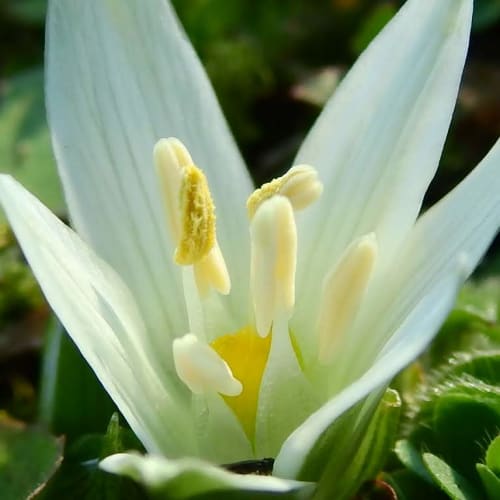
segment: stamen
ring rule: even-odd
[[[288,198],[278,195],[266,200],[260,205],[251,222],[251,284],[257,331],[261,337],[267,336],[270,331],[274,318],[283,314],[289,317],[293,309],[295,298],[295,280],[297,241],[296,228],[292,206]]]
[[[189,388],[194,394],[202,394],[212,392],[216,392],[226,396],[237,396],[241,393],[243,388],[241,383],[234,377],[231,370],[226,362],[208,345],[199,341],[194,334],[190,333],[173,341],[173,354],[175,367],[179,377]]]
[[[159,140],[154,149],[154,161],[162,190],[165,209],[170,228],[176,245],[174,260],[178,265],[193,265],[197,284],[201,296],[205,295],[211,286],[223,294],[229,293],[230,287],[229,275],[221,252],[216,239],[215,222],[215,209],[206,178],[202,171],[195,166],[189,153],[181,141],[175,138],[168,138]]]
[[[179,199],[184,173],[184,167],[193,163],[188,151],[180,141],[174,138],[160,139],[155,146],[153,154],[156,171],[159,181],[166,214],[173,237],[176,242],[181,238],[181,225],[182,227]]]
[[[174,138],[160,140],[156,145],[154,151],[154,156],[156,167],[165,196],[164,197],[165,206],[177,243],[174,259],[178,264],[185,265],[192,264],[207,255],[215,243],[215,210],[206,179],[202,171],[193,164],[190,154],[181,142]]]
[[[375,233],[370,233],[356,240],[349,246],[333,269],[329,272],[324,281],[322,299],[320,308],[318,325],[319,331],[319,350],[318,355],[320,362],[327,364],[332,358],[336,347],[348,328],[352,324],[366,289],[375,264],[378,248]]]
[[[215,209],[205,176],[202,171],[192,164],[184,168],[184,176],[180,194],[181,216],[182,224],[181,235],[174,258],[177,263],[183,265],[192,264],[207,256],[215,242]]]
[[[197,287],[201,296],[206,296],[211,287],[224,295],[229,294],[231,286],[230,279],[222,253],[217,242],[207,256],[194,264],[194,271]]]
[[[281,195],[288,198],[294,210],[302,210],[314,202],[322,193],[323,187],[317,176],[317,172],[313,167],[306,165],[299,165],[293,167],[286,173],[282,176],[262,185],[260,188],[254,191],[247,201],[247,209],[250,220],[252,219],[259,206],[266,200],[276,195]]]

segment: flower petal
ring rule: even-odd
[[[337,418],[371,393],[388,383],[392,377],[416,357],[427,345],[453,305],[458,287],[463,281],[463,272],[449,273],[447,277],[435,286],[414,308],[401,325],[396,333],[398,339],[362,376],[313,414],[289,436],[283,445],[276,459],[274,472],[278,477],[299,478],[300,472],[313,448],[323,445],[325,450],[335,449],[334,443],[327,443],[328,437],[327,431]],[[352,432],[356,430],[353,421]],[[318,469],[318,477],[322,471]]]
[[[177,500],[205,495],[215,498],[227,498],[224,494],[232,493],[236,495],[228,498],[249,498],[256,494],[260,498],[270,498],[286,496],[286,498],[305,498],[304,493],[313,490],[313,484],[281,479],[269,476],[246,474],[236,474],[215,466],[209,463],[194,459],[169,460],[159,456],[142,456],[134,454],[117,454],[108,457],[100,462],[100,467],[108,472],[128,476],[142,484],[151,492],[162,497]]]
[[[316,296],[326,267],[333,265],[343,250],[357,237],[375,231],[380,248],[380,255],[390,257],[411,227],[417,217],[425,191],[436,170],[455,102],[468,43],[472,10],[472,0],[409,0],[394,18],[361,56],[334,94],[304,143],[295,162],[315,166],[324,185],[323,196],[299,219],[299,234],[307,243],[299,257],[298,289],[304,301],[297,297],[298,307],[310,307],[307,297]],[[303,324],[311,322],[308,318],[298,320]],[[298,311],[298,315],[305,315],[306,311]]]
[[[255,437],[255,450],[256,456],[275,456],[281,445],[287,437],[304,419],[308,415],[318,407],[321,401],[315,393],[314,388],[307,379],[301,368],[289,333],[287,320],[283,316],[274,321],[272,332],[271,348],[260,386],[256,418]]]
[[[218,393],[204,396],[193,396],[192,411],[194,415],[197,439],[199,450],[198,456],[215,463],[229,463],[248,459],[254,456],[253,450],[240,422],[230,408]]]
[[[149,450],[167,453],[172,456],[196,452],[192,424],[184,405],[182,389],[173,377],[165,376],[165,371],[151,359],[151,347],[144,340],[148,335],[130,292],[113,270],[33,196],[9,176],[0,175],[0,198],[15,233],[48,301],[88,362],[135,432]]]
[[[416,269],[425,270],[427,276],[421,276],[421,280],[432,276],[434,280],[438,280],[449,271],[453,264],[453,257],[461,253],[466,256],[469,274],[475,268],[500,228],[500,140],[497,141],[490,152],[468,176],[446,196],[420,217],[402,251],[411,269],[406,272],[416,274]]]
[[[380,352],[372,368],[307,420],[285,443],[277,460],[276,471],[285,477],[294,477],[301,466],[300,455],[307,452],[328,426],[328,418],[332,421],[372,391],[387,381],[418,354],[432,338],[440,324],[453,304],[454,291],[475,267],[498,230],[500,223],[500,140],[470,175],[442,200],[419,219],[393,265],[393,273],[388,277],[381,272],[379,284],[372,289],[372,294],[386,297],[381,308],[381,302],[373,301],[378,309],[363,311],[364,320],[358,325],[357,332],[351,339],[351,349],[343,353],[344,363],[333,376],[338,387],[349,383],[359,375],[359,367],[367,364]],[[462,270],[462,274],[456,277],[457,260]],[[359,342],[362,337],[364,349],[359,351]],[[384,295],[379,291],[385,284]],[[382,318],[377,322],[373,322],[373,318]]]
[[[345,355],[345,359],[355,355],[357,366],[363,366],[372,361],[413,306],[450,272],[458,258],[462,255],[469,274],[476,266],[499,229],[500,223],[500,139],[485,158],[460,184],[438,203],[421,216],[394,261],[380,271],[367,299],[370,306],[363,310],[359,323],[349,338],[350,345]],[[346,384],[356,376],[356,367],[346,362],[336,368],[335,384]],[[361,353],[358,346],[362,340],[364,348]]]
[[[47,39],[47,107],[55,152],[72,220],[78,231],[123,278],[133,293],[148,325],[156,337],[157,352],[166,359],[170,358],[170,347],[164,335],[185,334],[186,316],[182,300],[180,276],[172,264],[173,246],[170,241],[153,166],[153,147],[160,137],[175,136],[182,140],[207,174],[215,200],[218,204],[219,240],[223,252],[232,248],[231,242],[248,242],[244,201],[251,188],[251,183],[219,109],[214,93],[168,2],[161,0],[88,0],[84,1],[50,0]],[[235,283],[247,283],[246,275],[237,275],[240,270],[247,273],[247,244],[226,258]]]

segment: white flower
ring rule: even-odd
[[[392,377],[425,348],[452,306],[456,289],[480,259],[500,224],[500,147],[498,143],[476,169],[439,203],[417,220],[425,191],[436,170],[456,98],[470,31],[472,0],[409,0],[359,59],[324,110],[299,151],[295,169],[251,198],[248,217],[245,205],[254,188],[220,112],[212,90],[169,5],[163,0],[50,0],[47,45],[47,106],[55,151],[72,222],[79,235],[66,227],[12,179],[1,176],[0,196],[11,223],[49,302],[146,449],[169,458],[198,457],[221,463],[266,456],[276,457],[275,475],[296,478],[310,450],[338,416],[370,395],[377,398]],[[110,469],[147,466],[135,457],[115,457],[104,464]],[[212,199],[217,215],[217,235],[214,227]]]

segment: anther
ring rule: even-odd
[[[183,265],[192,264],[206,257],[214,245],[215,241],[215,208],[210,194],[205,176],[202,171],[192,164],[184,168],[183,182],[181,186],[180,197],[180,207],[182,224],[180,237],[174,258],[177,263]]]
[[[241,383],[234,377],[227,363],[208,345],[198,340],[194,334],[190,333],[173,341],[173,354],[176,371],[179,377],[188,387],[195,394],[219,393],[226,396],[237,396],[241,393],[243,388]]]
[[[294,307],[295,295],[295,280],[297,241],[296,228],[292,206],[288,198],[278,195],[264,201],[257,210],[251,222],[251,284],[257,333],[264,338],[270,331],[274,318],[283,313],[289,317]]]
[[[215,208],[204,173],[194,165],[190,154],[181,141],[175,138],[168,138],[159,140],[154,149],[154,160],[163,196],[165,210],[169,224],[176,246],[173,260],[180,265],[193,265],[197,284],[201,295],[205,295],[211,286],[223,294],[229,293],[230,287],[230,280],[224,260],[216,239],[215,220]]]
[[[319,349],[318,356],[321,363],[328,363],[333,356],[336,347],[351,324],[354,320],[370,279],[376,261],[378,248],[375,233],[370,233],[357,239],[348,247],[335,266],[328,274],[324,280],[322,298],[320,308],[318,324],[319,334]]]
[[[323,188],[321,183],[318,179],[317,172],[313,167],[306,165],[299,165],[293,167],[286,173],[282,176],[262,185],[260,188],[254,191],[247,201],[247,209],[250,220],[252,219],[259,206],[266,200],[276,195],[281,195],[286,197],[290,202],[294,210],[302,210],[318,199],[322,192]]]
[[[208,255],[194,264],[193,266],[196,283],[199,292],[202,297],[206,295],[211,287],[224,295],[229,294],[231,287],[230,279],[221,250],[217,241]]]

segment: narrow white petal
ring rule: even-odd
[[[439,202],[420,217],[404,247],[407,253],[407,261],[414,270],[423,269],[436,280],[446,273],[453,264],[453,257],[462,253],[466,255],[470,273],[475,268],[500,228],[500,139],[494,146],[483,160],[461,183]]]
[[[346,354],[346,358],[356,353],[356,361],[361,366],[372,360],[416,302],[430,291],[434,285],[448,273],[460,256],[464,257],[469,273],[475,268],[500,227],[500,140],[470,175],[460,183],[457,187],[419,219],[397,257],[380,271],[366,301],[371,307],[364,309],[359,323],[350,340],[352,344]],[[356,373],[352,364],[347,363],[339,367],[335,377],[338,384],[348,383]],[[358,348],[360,341],[365,346],[361,353]]]
[[[192,422],[186,415],[185,392],[172,375],[156,364],[156,358],[151,356],[152,349],[148,342],[148,334],[130,292],[112,269],[103,261],[72,231],[61,222],[37,200],[9,176],[1,175],[0,180],[0,198],[15,233],[48,301],[88,362],[135,432],[149,450],[175,455],[195,452]]]
[[[316,296],[324,269],[321,265],[311,266],[309,262],[328,263],[333,262],[354,238],[370,232],[376,232],[381,255],[390,256],[411,227],[420,209],[422,198],[436,170],[455,102],[467,48],[473,0],[408,0],[400,11],[362,55],[336,91],[301,148],[296,161],[315,166],[324,185],[324,192],[318,203],[309,209],[299,221],[298,229],[306,244],[299,256],[297,287],[306,299],[302,301],[297,297],[297,315],[304,316],[308,313],[301,309],[301,302],[308,303],[307,297]],[[299,319],[302,325],[309,323],[310,318]]]
[[[322,435],[337,418],[347,410],[366,397],[373,391],[388,383],[392,377],[422,352],[432,338],[453,305],[458,287],[463,279],[463,272],[461,271],[445,278],[439,283],[417,304],[400,326],[396,334],[399,341],[392,344],[363,375],[308,418],[286,441],[277,456],[274,468],[274,474],[280,477],[292,478],[297,476],[303,463],[306,459],[308,453]],[[356,429],[353,422],[353,434]]]
[[[248,239],[244,201],[251,190],[251,183],[219,109],[213,91],[168,2],[161,0],[84,0],[50,0],[47,30],[47,106],[54,147],[72,220],[78,231],[122,276],[136,298],[150,329],[156,335],[157,351],[167,358],[171,355],[164,335],[185,331],[186,319],[180,288],[180,277],[171,261],[173,249],[165,222],[152,156],[155,143],[162,137],[176,136],[188,147],[197,163],[206,172],[218,209],[219,242],[236,283],[248,283]],[[247,291],[242,289],[229,300],[238,300]],[[232,242],[237,242],[239,251],[230,253]]]
[[[100,462],[100,467],[107,472],[129,476],[145,486],[151,491],[156,493],[161,492],[167,498],[174,498],[178,499],[199,497],[207,498],[226,497],[232,493],[236,499],[240,495],[247,499],[252,495],[268,497],[296,491],[305,488],[310,493],[313,488],[312,484],[286,480],[268,476],[260,476],[249,474],[236,474],[204,461],[193,459],[170,460],[161,456],[130,454],[123,453],[110,456]],[[304,489],[304,495],[299,494],[297,498],[307,498],[307,494]]]

